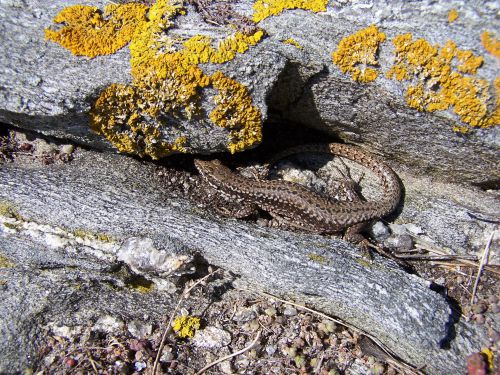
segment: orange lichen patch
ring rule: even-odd
[[[445,110],[451,107],[462,121],[474,127],[487,127],[498,124],[498,98],[500,93],[499,84],[495,80],[496,102],[492,99],[490,93],[490,85],[483,79],[475,77],[476,72],[483,62],[483,58],[475,55],[469,51],[459,50],[453,42],[449,41],[443,46],[434,46],[422,39],[413,42],[411,34],[397,35],[392,41],[395,47],[395,62],[388,74],[388,78],[394,78],[398,80],[416,80],[415,84],[408,87],[405,95],[408,105],[421,111],[433,112],[439,110]]]
[[[198,35],[191,38],[184,42],[184,47],[183,54],[187,59],[190,64],[208,63],[207,62],[220,64],[234,59],[237,53],[243,53],[247,51],[249,47],[258,43],[264,35],[263,31],[260,30],[251,35],[248,35],[238,32],[221,41],[216,48],[212,48],[212,38],[202,35]]]
[[[78,5],[65,8],[54,18],[54,22],[63,25],[59,30],[48,28],[44,31],[46,39],[59,43],[76,55],[83,55],[91,58],[100,55],[112,54],[127,44],[131,39],[138,25],[146,19],[147,6],[139,3],[128,3],[119,5],[113,4],[107,5],[102,13],[97,7]]]
[[[256,23],[270,16],[277,15],[287,9],[300,9],[309,10],[313,12],[322,12],[326,11],[328,0],[257,0],[253,6],[254,12],[253,19]]]
[[[183,146],[186,141],[185,137],[179,137],[171,144],[163,140],[161,126],[156,122],[152,120],[160,114],[162,104],[159,100],[153,103],[149,102],[142,102],[140,89],[132,86],[113,84],[103,91],[91,110],[91,128],[104,136],[121,152],[133,153],[142,156],[148,155],[154,159],[158,159],[176,151],[184,152]]]
[[[341,40],[336,51],[332,54],[333,62],[340,68],[343,73],[348,73],[352,75],[353,80],[360,82],[370,82],[376,79],[379,73],[375,69],[367,67],[368,65],[377,66],[378,62],[376,56],[380,43],[384,42],[386,38],[385,34],[379,31],[375,25],[372,25],[367,28],[361,30]]]
[[[451,9],[448,14],[448,23],[451,23],[457,20],[459,16],[458,11],[455,9]]]
[[[287,39],[282,41],[283,43],[288,44],[294,46],[298,49],[303,49],[303,46],[294,39],[293,38],[289,38]]]
[[[491,54],[497,58],[500,59],[500,40],[496,38],[490,33],[486,31],[481,34],[481,41],[484,48]]]
[[[251,96],[244,86],[218,72],[211,77],[206,75],[197,65],[204,62],[219,63],[227,62],[257,43],[263,36],[263,30],[250,35],[238,32],[221,41],[216,48],[212,47],[212,39],[205,36],[195,36],[186,41],[174,39],[167,34],[176,16],[185,12],[181,0],[157,0],[149,9],[147,19],[145,15],[147,8],[141,4],[142,17],[136,17],[134,25],[122,12],[136,10],[133,3],[105,7],[104,19],[96,8],[80,6],[67,8],[56,17],[57,22],[66,22],[73,27],[65,31],[66,39],[71,41],[70,45],[79,45],[84,31],[97,29],[96,34],[104,38],[103,42],[109,49],[105,49],[91,38],[88,43],[99,46],[84,54],[91,57],[101,54],[114,52],[115,36],[117,40],[127,33],[127,41],[131,40],[131,69],[133,80],[131,85],[113,84],[102,92],[90,111],[92,130],[104,136],[120,151],[158,159],[174,152],[186,152],[187,139],[182,133],[180,124],[197,116],[201,122],[209,122],[201,107],[200,92],[210,84],[220,92],[215,97],[215,108],[210,115],[210,119],[214,124],[228,129],[230,140],[227,147],[233,152],[242,150],[261,140],[261,118],[259,110],[253,106]],[[72,36],[76,29],[78,38],[73,41]],[[175,140],[167,143],[166,138]],[[126,43],[122,39],[120,47]]]
[[[212,111],[209,116],[211,121],[215,124],[224,128],[230,129],[230,138],[229,149],[231,153],[243,150],[256,143],[259,143],[262,139],[262,125],[261,114],[258,108],[253,105],[251,97],[246,87],[234,80],[227,77],[222,73],[218,71],[212,75],[211,80],[213,86],[220,91],[214,100],[217,105]]]

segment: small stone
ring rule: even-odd
[[[304,355],[296,355],[294,359],[296,367],[299,368],[303,367],[305,363],[305,359]]]
[[[72,154],[74,150],[74,146],[69,144],[68,144],[61,146],[61,150],[60,148],[61,153],[66,154]]]
[[[256,318],[257,314],[253,309],[249,308],[245,308],[236,312],[233,318],[234,321],[241,323],[247,322]]]
[[[475,314],[473,318],[476,323],[481,325],[485,323],[485,316],[482,314],[477,314],[476,316]]]
[[[265,311],[264,311],[266,315],[270,316],[274,316],[278,313],[277,312],[276,308],[272,307],[265,309]]]
[[[393,234],[384,241],[384,245],[389,248],[394,249],[401,250],[399,251],[407,250],[411,250],[413,247],[413,242],[412,238],[408,235],[407,234],[403,235],[395,235]]]
[[[444,277],[440,277],[434,281],[435,283],[436,284],[442,286],[446,283],[444,282],[446,282]]]
[[[376,362],[372,365],[371,369],[371,373],[374,375],[380,375],[384,374],[385,370],[385,366],[381,363],[380,362]]]
[[[473,305],[472,308],[472,312],[475,314],[481,314],[487,311],[488,306],[484,302],[480,302],[478,303]]]
[[[66,357],[64,361],[65,366],[69,368],[72,368],[76,366],[78,362],[74,358],[70,357]]]
[[[490,295],[488,298],[488,302],[492,304],[497,304],[499,300],[498,297],[499,296],[494,295]]]
[[[121,319],[108,315],[99,318],[92,328],[93,331],[100,331],[108,333],[113,333],[119,331],[123,329],[125,324]]]
[[[296,309],[293,307],[286,307],[283,312],[284,315],[287,316],[296,316],[297,314],[297,309]]]
[[[270,356],[271,356],[275,353],[277,349],[276,346],[272,345],[268,345],[265,347],[266,353]]]
[[[144,338],[152,333],[152,325],[150,324],[137,321],[136,322],[135,320],[128,323],[127,328],[130,334],[135,337],[138,338]]]
[[[202,330],[197,330],[193,339],[193,343],[197,346],[203,348],[208,348],[217,349],[229,345],[231,341],[231,334],[225,330],[221,329],[211,326],[209,326]]]
[[[147,367],[146,363],[142,361],[137,361],[139,362],[135,362],[134,365],[136,371],[141,371]]]
[[[492,305],[490,310],[492,310],[490,311],[496,314],[500,313],[500,304],[497,303],[497,304]]]
[[[165,346],[164,346],[162,354],[160,358],[160,361],[163,362],[169,362],[173,360],[174,358],[174,356],[172,352],[172,347],[171,347],[167,345]]]
[[[371,236],[378,241],[382,241],[390,235],[390,232],[388,227],[381,221],[378,221],[371,227],[370,232]]]

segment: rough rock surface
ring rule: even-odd
[[[241,277],[240,283],[303,303],[341,318],[373,335],[398,356],[417,366],[426,365],[429,373],[460,372],[464,356],[485,344],[481,329],[460,320],[444,297],[430,289],[426,281],[406,273],[393,262],[377,256],[372,264],[363,259],[353,246],[339,240],[260,227],[235,220],[222,220],[204,215],[196,208],[163,192],[153,166],[122,156],[78,151],[74,160],[68,164],[47,166],[13,163],[3,164],[0,170],[2,213],[2,253],[13,263],[2,269],[2,278],[6,280],[2,287],[2,309],[4,338],[1,364],[8,358],[20,368],[33,362],[31,358],[9,357],[17,346],[17,337],[21,337],[29,354],[36,349],[37,326],[53,313],[58,314],[67,307],[72,295],[79,301],[85,300],[82,290],[63,286],[81,274],[83,279],[104,280],[115,284],[117,279],[103,271],[117,266],[120,260],[153,281],[164,294],[159,300],[166,299],[172,283],[158,276],[189,272],[196,253],[210,263],[230,270]],[[38,298],[40,290],[49,290],[48,303],[27,309],[19,316],[15,308],[20,290],[25,290],[29,299]],[[101,305],[111,313],[115,310],[106,302]],[[124,306],[122,314],[137,315]],[[88,310],[77,303],[70,308]],[[113,296],[114,303],[122,303],[119,296]]]
[[[475,129],[464,135],[452,132],[453,126],[466,126],[452,111],[420,112],[406,105],[404,95],[408,83],[387,79],[384,74],[392,67],[394,48],[390,41],[397,35],[412,33],[414,40],[423,38],[434,45],[444,45],[447,40],[453,40],[459,48],[485,57],[477,76],[492,83],[499,70],[494,56],[487,53],[479,40],[483,30],[499,34],[497,19],[498,5],[495,1],[468,2],[457,1],[440,4],[433,2],[403,3],[388,1],[370,1],[360,4],[347,1],[329,5],[327,12],[317,13],[301,10],[289,10],[258,23],[269,35],[245,53],[222,65],[207,64],[202,67],[208,74],[219,69],[248,87],[254,102],[265,118],[271,116],[319,128],[350,142],[361,143],[412,168],[412,173],[431,174],[454,181],[490,184],[498,179],[498,158],[499,128]],[[43,41],[43,30],[52,24],[51,19],[64,7],[78,3],[103,6],[103,1],[87,1],[27,2],[19,0],[1,2],[2,44],[9,53],[0,56],[0,84],[3,94],[0,100],[0,119],[5,122],[101,148],[108,144],[88,130],[88,110],[100,91],[111,83],[130,82],[128,46],[114,54],[91,59],[73,56],[58,44]],[[379,66],[374,67],[382,73],[374,82],[363,84],[355,82],[332,63],[331,53],[335,51],[341,39],[371,25],[376,24],[386,35],[386,41],[380,45]],[[214,126],[207,128],[193,122],[179,125],[190,137],[189,151],[206,153],[226,149],[228,133]],[[176,33],[183,38],[199,33],[219,38],[232,34],[231,28],[205,23],[191,6],[187,15],[176,19]],[[244,15],[252,16],[252,1],[240,1],[233,5],[235,10]],[[451,9],[458,10],[459,18],[450,24],[447,18]],[[295,40],[302,48],[282,42],[291,38]]]

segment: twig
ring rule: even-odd
[[[155,375],[162,352],[165,345],[166,339],[175,316],[181,305],[183,301],[189,294],[192,289],[219,271],[221,269],[216,269],[202,278],[198,280],[193,285],[188,288],[186,288],[179,298],[179,300],[174,309],[170,317],[167,325],[163,333],[159,348],[154,363],[153,367],[152,374]]]
[[[88,350],[86,351],[88,359],[90,363],[96,374],[98,374],[99,373],[94,361],[91,356],[89,351]]]
[[[196,375],[200,375],[206,371],[208,369],[219,363],[239,355],[249,350],[254,346],[256,345],[260,337],[262,331],[259,331],[253,341],[246,347],[236,352],[220,358],[204,367],[196,373]]]
[[[470,304],[473,305],[476,294],[477,289],[483,269],[489,257],[490,248],[493,237],[496,231],[494,230],[493,230],[490,236],[485,248],[479,265],[475,282],[473,288]]]

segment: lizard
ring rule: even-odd
[[[248,216],[259,208],[269,213],[278,223],[306,231],[324,234],[338,233],[350,227],[355,228],[351,234],[355,233],[365,224],[371,220],[385,216],[393,211],[397,206],[401,198],[401,186],[398,176],[390,167],[377,157],[368,154],[356,147],[338,143],[304,145],[289,149],[277,155],[271,160],[275,161],[293,154],[305,152],[324,153],[344,157],[360,164],[375,173],[380,179],[383,187],[384,195],[380,201],[364,201],[334,202],[327,198],[317,194],[301,185],[281,180],[257,180],[236,174],[217,159],[209,160],[195,159],[195,166],[203,179],[229,202],[241,205],[241,209],[235,216],[240,218]]]

